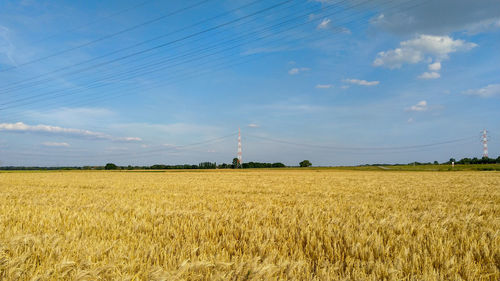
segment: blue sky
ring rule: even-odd
[[[229,162],[236,155],[238,127],[242,131],[243,161],[280,162],[293,165],[306,158],[316,165],[350,165],[368,163],[407,163],[413,161],[446,161],[451,157],[481,157],[480,131],[485,128],[490,132],[489,154],[496,158],[500,153],[500,51],[500,2],[492,0],[468,1],[464,0],[372,1],[361,0],[205,1],[26,1],[0,1],[0,165],[102,165],[108,162],[137,165],[195,163],[206,161]]]

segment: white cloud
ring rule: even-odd
[[[323,19],[321,23],[316,27],[319,29],[324,29],[328,28],[329,24],[331,21],[332,20],[326,18],[324,19]]]
[[[261,127],[257,124],[253,123],[249,124],[248,123],[248,127],[252,128],[256,128]]]
[[[329,84],[317,84],[315,87],[318,89],[328,89],[333,87],[333,85]]]
[[[435,79],[440,78],[440,74],[437,72],[425,72],[419,76],[418,77],[418,78],[423,79]]]
[[[10,38],[11,31],[7,27],[0,25],[0,63],[4,62],[3,63],[15,66],[17,65],[15,60],[14,57],[15,48]]]
[[[487,19],[479,21],[469,25],[467,29],[466,33],[472,35],[488,31],[492,31],[496,29],[500,28],[500,18],[489,18],[491,19]]]
[[[138,142],[142,141],[142,139],[138,137],[124,137],[119,139],[125,141],[130,142]]]
[[[500,96],[500,84],[491,84],[479,89],[471,89],[464,92],[464,94],[471,95],[475,95],[483,98],[487,98],[496,96]]]
[[[311,69],[309,68],[303,67],[301,68],[293,68],[288,71],[289,74],[291,75],[295,75],[300,73],[301,72],[309,71]]]
[[[419,62],[423,60],[424,58],[422,53],[418,51],[412,49],[400,48],[396,49],[378,53],[376,58],[373,63],[374,66],[385,66],[392,69],[396,68],[400,68],[404,63],[409,63],[414,64]]]
[[[319,16],[313,13],[312,13],[310,14],[309,14],[308,18],[309,20],[313,20],[317,18]]]
[[[415,111],[419,112],[426,111],[428,110],[428,106],[426,101],[424,100],[417,103],[417,104],[410,107],[405,110],[410,111]]]
[[[43,125],[28,125],[21,122],[15,123],[0,123],[0,131],[23,132],[40,133],[60,135],[65,135],[75,137],[82,137],[92,139],[97,139],[117,141],[134,142],[141,141],[141,139],[136,137],[114,137],[110,135],[103,133],[99,132],[95,132],[87,130],[70,128],[65,128],[57,126]]]
[[[162,146],[173,149],[177,150],[181,149],[182,146],[177,145],[173,144],[166,143],[162,145]]]
[[[351,34],[351,30],[345,27],[335,27],[335,31],[338,32],[346,34]]]
[[[307,104],[301,104],[291,103],[285,102],[287,103],[267,104],[260,107],[267,110],[271,110],[275,112],[280,112],[280,114],[284,112],[291,112],[296,113],[300,112],[304,113],[317,112],[322,111],[328,108],[329,107]]]
[[[371,19],[370,18],[370,23],[375,25],[380,23],[381,22],[385,20],[385,15],[383,14],[379,14],[379,15]]]
[[[44,146],[55,147],[69,147],[70,145],[68,143],[64,142],[46,142],[42,143]]]
[[[391,68],[389,69],[400,68],[404,63],[413,64],[420,63],[428,57],[433,57],[434,60],[441,61],[448,58],[449,54],[460,51],[467,51],[477,46],[477,44],[458,39],[456,40],[448,36],[420,35],[415,38],[410,40],[401,42],[400,47],[393,50],[384,51],[378,53],[376,58],[373,63],[374,66],[381,66]]]
[[[414,119],[413,118],[409,118],[407,121],[407,123],[413,123],[414,121]]]
[[[375,86],[379,84],[381,82],[377,81],[370,81],[355,79],[344,79],[343,82],[353,84],[365,86]]]
[[[428,65],[428,69],[431,71],[439,71],[441,68],[441,64],[440,62],[436,62]]]
[[[390,32],[405,36],[409,34],[428,34],[441,35],[450,34],[463,31],[471,33],[476,32],[493,31],[500,28],[500,10],[498,7],[498,0],[441,0],[437,1],[428,1],[423,5],[418,5],[408,9],[408,5],[402,5],[384,16],[379,16],[372,19],[371,23],[376,26]],[[374,5],[378,4],[383,5],[385,1],[379,0],[372,0]]]

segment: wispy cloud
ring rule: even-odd
[[[419,79],[435,79],[440,78],[440,74],[437,72],[425,72],[418,76]]]
[[[43,143],[42,144],[42,145],[50,147],[68,147],[71,145],[65,142],[45,142]]]
[[[406,108],[407,111],[414,111],[419,112],[426,111],[428,110],[428,106],[427,101],[424,100],[417,103],[417,104],[410,107]]]
[[[310,70],[310,68],[304,67],[300,68],[293,68],[288,71],[289,74],[292,75],[296,75],[302,72],[305,72]]]
[[[324,18],[320,24],[318,24],[317,28],[320,29],[324,29],[328,28],[329,24],[330,24],[331,20],[327,18],[325,18],[325,20]]]
[[[12,42],[10,38],[10,29],[4,26],[0,25],[0,62],[2,62],[15,66],[17,65],[15,60],[13,56],[14,56],[15,47]],[[2,58],[3,56],[7,59]]]
[[[300,112],[304,113],[313,112],[318,112],[327,109],[327,107],[315,105],[307,104],[287,103],[283,103],[271,104],[263,106],[262,108],[271,110],[277,112],[291,112],[296,113]]]
[[[253,123],[249,124],[248,123],[248,127],[252,128],[256,128],[261,127],[257,124]]]
[[[328,89],[333,87],[333,85],[329,84],[317,84],[315,87],[318,89]]]
[[[338,33],[351,34],[351,30],[345,27],[340,26],[336,26],[332,24],[330,19],[326,18],[325,18],[317,25],[317,29],[322,30],[330,30],[336,32],[334,33]]]
[[[173,144],[167,143],[161,145],[168,148],[174,149],[176,150],[181,149],[181,146]]]
[[[470,35],[473,35],[487,31],[491,31],[500,28],[500,18],[488,18],[490,19],[485,19],[470,25],[466,33]]]
[[[22,122],[18,122],[16,123],[0,123],[0,131],[21,132],[38,133],[58,135],[64,135],[74,137],[80,137],[90,139],[109,140],[113,141],[136,142],[142,141],[142,139],[137,137],[116,137],[103,133],[99,132],[95,132],[87,130],[70,128],[66,128],[57,126],[43,125],[29,125]]]
[[[464,94],[478,96],[484,98],[488,98],[496,96],[500,96],[500,84],[491,84],[479,89],[471,89],[464,92]]]
[[[344,79],[343,82],[351,84],[366,86],[375,86],[379,84],[381,82],[377,81],[369,81],[357,79]]]
[[[122,138],[117,138],[114,140],[120,140],[128,142],[138,142],[142,141],[142,139],[138,137],[120,137]]]

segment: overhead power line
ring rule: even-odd
[[[19,65],[0,70],[0,72],[4,72],[15,69],[38,62],[54,57],[76,50],[80,49],[87,46],[112,38],[125,33],[156,22],[188,10],[202,5],[203,4],[213,0],[203,0],[196,3],[179,9],[156,18],[141,23],[114,33],[106,35],[82,44],[66,49],[56,52],[50,54],[33,60],[18,64]]]
[[[133,68],[132,72],[136,72],[142,69],[146,69],[151,66],[160,65],[170,62],[175,59],[186,57],[190,55],[199,53],[201,51],[205,51],[210,50],[216,47],[226,45],[224,44],[235,42],[240,42],[248,36],[246,33],[242,35],[237,37],[230,40],[227,40],[221,43],[217,43],[208,47],[203,47],[199,50],[191,51],[186,54],[180,55],[174,58],[169,58],[166,60],[155,61],[155,62],[151,64],[147,64]],[[71,75],[78,74],[84,71],[90,70],[99,67],[107,65],[118,61],[124,59],[131,57],[132,56],[126,56],[106,62],[101,63],[97,65],[92,66],[82,69],[71,72],[68,74]],[[40,93],[34,96],[26,97],[21,98],[13,101],[5,102],[0,105],[4,106],[10,104],[36,97],[46,96],[47,94],[51,94],[59,92],[67,92],[69,89],[61,89],[46,93]],[[269,27],[254,31],[249,35],[259,35],[272,30],[272,28],[278,27],[283,25],[303,16],[302,15]],[[105,77],[101,77],[91,83],[95,83],[101,81],[105,81],[109,79],[115,79],[117,74],[113,74]],[[272,36],[272,34],[256,39],[259,41],[265,38]],[[230,48],[222,50],[223,51],[235,48],[242,45],[242,44]],[[131,72],[129,71],[125,71],[125,74]],[[87,88],[93,84],[89,84],[91,85],[86,85]],[[222,53],[220,51],[216,53]],[[313,12],[320,11],[317,10]]]
[[[163,60],[137,67],[130,71],[126,71],[120,75],[127,74],[132,74],[141,70],[149,68],[156,65],[160,66],[168,62],[194,54],[196,54],[200,51],[206,51],[227,43],[242,42],[248,35],[244,34],[236,38],[223,42],[223,44],[216,44],[199,50],[188,52],[187,54],[183,54],[176,57]],[[263,36],[259,36],[260,34],[264,34],[273,28],[278,27],[302,17],[305,15],[301,15],[274,25],[250,33],[250,35],[256,35],[258,38],[253,41],[260,41],[269,37],[275,36],[274,34],[270,34]],[[17,103],[22,101],[45,96],[59,92],[63,92],[67,97],[67,88],[46,93],[43,93],[28,97],[24,97],[13,101],[3,103],[2,105],[8,105],[13,103]],[[95,84],[88,84],[85,89],[89,89],[97,87],[105,86],[107,83],[101,85],[97,84],[100,81],[106,81],[109,79],[116,79],[118,75],[112,75],[98,79],[93,82]],[[204,56],[202,57],[206,57],[221,53],[243,45],[241,43]],[[303,23],[298,24],[279,32],[279,34],[312,22],[312,19]],[[165,68],[154,69],[145,72],[137,73],[140,75],[148,74]],[[333,16],[341,11],[337,11],[324,16]],[[359,3],[358,5],[364,4],[369,1]],[[2,109],[11,108],[9,107],[3,107]],[[139,75],[135,75],[136,78]],[[189,61],[194,61],[193,59]],[[130,79],[131,77],[126,78]]]
[[[265,0],[256,0],[223,13],[217,15],[213,17],[199,21],[195,23],[167,33],[130,45],[126,47],[115,50],[102,55],[97,56],[72,64],[62,67],[52,71],[41,74],[9,84],[4,87],[0,89],[2,92],[0,95],[7,93],[12,90],[16,90],[26,88],[17,86],[18,85],[22,86],[24,85],[31,86],[35,85],[35,86],[41,82],[45,82],[52,81],[52,78],[48,78],[48,79],[35,81],[31,83],[26,83],[42,77],[46,77],[74,67],[82,65],[104,58],[108,57],[112,55],[144,45],[189,29],[198,26],[205,24],[209,22],[230,14],[234,12],[251,6],[257,3]]]
[[[227,25],[241,20],[270,10],[292,1],[293,0],[288,0],[250,14],[236,19],[199,32],[165,43],[161,45],[157,46],[141,51],[121,57],[115,59],[82,69],[69,73],[72,74],[76,74],[81,72],[99,67],[113,63],[136,55],[151,51],[158,48],[173,44],[174,43],[183,41],[190,38],[222,27]],[[34,96],[26,97],[21,98],[14,101],[6,102],[1,105],[6,105],[33,98],[45,96],[49,94],[53,94],[59,92],[67,92],[67,89],[61,89],[50,92],[38,94]],[[102,80],[107,80],[114,77],[114,75],[98,79],[92,83],[96,83]],[[88,84],[85,88],[89,88]],[[158,62],[154,63],[158,65]],[[244,37],[243,35],[239,37]],[[180,57],[184,57],[184,55]]]
[[[282,144],[286,144],[303,147],[327,150],[346,151],[359,151],[363,150],[372,151],[397,151],[418,149],[439,146],[460,143],[467,141],[471,141],[475,138],[471,137],[461,138],[439,142],[415,145],[405,146],[381,147],[355,147],[343,146],[321,145],[316,144],[300,143],[291,141],[283,140],[249,134],[244,135],[247,137],[264,140],[276,143]]]
[[[158,146],[156,148],[133,152],[121,152],[107,153],[102,151],[93,153],[88,151],[85,152],[85,155],[79,154],[72,154],[65,152],[61,154],[53,153],[48,154],[42,153],[27,153],[29,152],[17,153],[18,154],[23,154],[27,156],[62,156],[74,158],[85,158],[108,157],[118,158],[125,157],[133,159],[136,157],[144,157],[153,155],[157,155],[159,153],[176,151],[176,152],[189,150],[193,147],[209,145],[222,141],[231,137],[236,137],[238,133],[234,132],[229,134],[218,137],[205,140],[182,145],[178,145]]]
[[[52,39],[64,34],[75,32],[75,31],[83,29],[96,24],[104,20],[106,20],[117,16],[128,12],[134,10],[152,2],[154,1],[150,0],[147,0],[138,3],[134,5],[107,15],[98,18],[91,22],[86,23],[60,32],[56,33],[35,41],[30,42],[29,45],[33,45],[39,43]]]
[[[244,16],[238,18],[203,30],[198,32],[196,32],[168,42],[130,54],[105,62],[83,69],[84,70],[92,69],[98,67],[116,62],[127,58],[149,52],[158,49],[189,39],[209,32],[232,24],[242,20],[265,12],[273,9],[290,2],[294,0],[287,0],[252,13],[248,15]],[[201,2],[211,1],[209,0],[205,0]]]
[[[89,99],[90,104],[93,100],[94,102],[99,100],[101,100],[100,101],[111,98],[116,98],[123,95],[127,94],[126,92],[122,94],[123,90],[117,89],[114,90],[119,90],[120,93],[117,95],[111,95],[107,94],[107,95],[103,97],[93,98],[90,101]],[[124,90],[133,90],[133,88],[128,87]],[[231,64],[230,67],[240,64],[241,63],[237,63],[235,64]],[[179,82],[179,81],[178,77],[173,77],[177,80],[173,82]],[[199,75],[199,73],[193,73],[193,75],[190,75],[191,77],[195,75]],[[216,69],[210,69],[211,73],[213,73],[213,70],[218,70]],[[415,7],[416,5],[412,6],[407,8],[410,8]],[[163,85],[165,85],[165,83],[160,83]],[[260,57],[264,57],[266,55],[264,55]],[[223,67],[219,68],[221,69],[225,68]],[[87,89],[91,88],[89,87],[85,88]],[[419,3],[421,4],[425,3],[424,1],[423,3]],[[395,8],[397,7],[393,7],[391,8]],[[160,85],[155,86],[156,87]],[[173,83],[168,83],[171,84]],[[64,104],[67,105],[69,104]]]
[[[282,145],[285,144],[314,149],[319,149],[323,151],[333,151],[338,153],[361,154],[394,153],[404,153],[429,151],[430,148],[438,148],[444,145],[458,144],[462,144],[467,141],[473,142],[474,137],[465,138],[461,138],[445,141],[415,145],[386,147],[371,147],[367,146],[359,147],[341,146],[321,145],[306,143],[302,143],[276,139],[248,134],[241,135],[246,139],[247,146],[253,145],[246,137],[263,140]],[[232,137],[236,142],[236,136],[239,136],[237,131],[232,133],[219,137],[183,145],[162,146],[152,149],[133,152],[117,152],[113,153],[99,152],[92,152],[86,151],[85,155],[79,154],[71,154],[71,151],[67,152],[44,154],[46,153],[28,153],[30,152],[15,153],[16,155],[33,156],[61,157],[61,156],[81,159],[90,158],[92,159],[105,157],[110,160],[125,157],[128,159],[135,159],[155,155],[166,152],[195,151],[189,148],[200,146],[204,146],[214,144]]]
[[[116,95],[108,95],[108,94],[104,97],[94,98],[93,101],[102,100],[110,98],[115,98],[119,96],[123,96],[123,90],[117,89],[114,90],[119,90],[120,94]],[[132,88],[128,87],[127,86],[126,90],[133,90]],[[230,67],[237,65],[240,63],[238,63],[230,65]],[[173,77],[177,79],[176,80],[175,82],[177,82],[179,81],[178,77]],[[195,73],[191,76],[199,75],[199,73]],[[165,83],[160,83],[163,85],[165,85]],[[221,67],[222,70],[225,67]],[[213,69],[209,70],[212,72]],[[89,89],[89,87],[85,88],[88,89]],[[173,83],[168,83],[171,84]],[[413,5],[412,7],[414,7]],[[394,6],[393,8],[395,8]],[[410,6],[409,8],[411,8]],[[157,86],[159,86],[158,84]],[[85,90],[84,88],[83,90]],[[126,92],[125,94],[127,94]],[[67,103],[66,105],[68,105]]]

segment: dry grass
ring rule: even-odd
[[[261,171],[171,172],[157,173],[101,172],[0,173],[0,280],[335,280],[500,280],[500,172],[458,172],[454,173],[400,172],[314,171]]]

